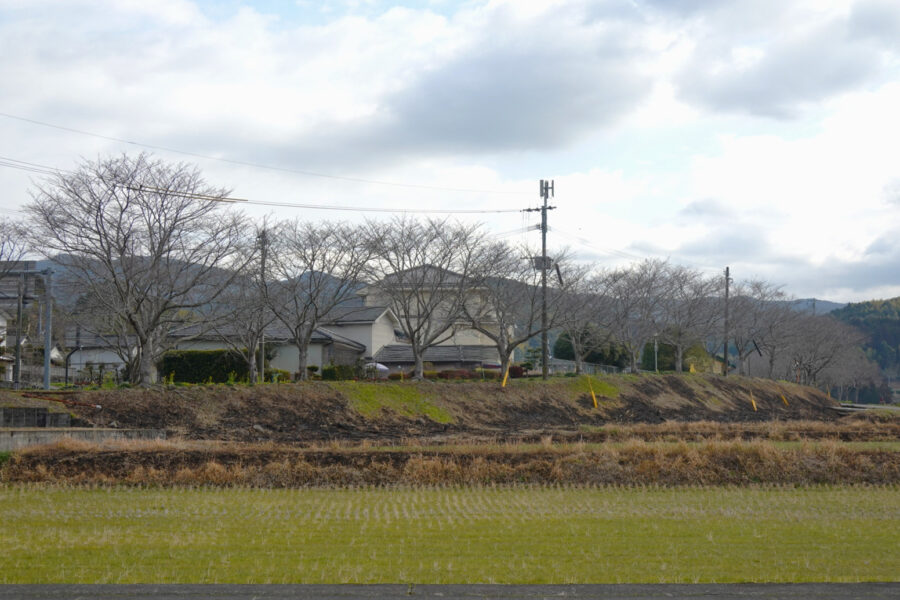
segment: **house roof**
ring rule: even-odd
[[[456,285],[462,280],[462,275],[444,268],[426,264],[399,271],[386,275],[380,283],[383,285],[398,285],[402,286],[413,282],[418,283],[425,283],[433,285],[449,286]],[[377,283],[374,287],[378,287]]]
[[[96,348],[110,348],[114,346],[104,336],[82,330],[78,335],[75,328],[70,328],[66,331],[65,340],[66,348],[76,348],[80,342],[81,347],[85,349]],[[233,326],[220,327],[218,331],[200,331],[200,325],[185,327],[174,333],[173,337],[177,339],[187,338],[211,341],[219,340],[237,329]],[[311,341],[313,343],[336,343],[362,351],[366,349],[365,345],[325,328],[318,328],[314,331]],[[273,325],[266,328],[266,339],[269,343],[274,342],[289,343],[292,337],[288,329],[280,325]],[[128,336],[131,343],[135,343],[133,336]]]
[[[387,306],[342,306],[334,309],[323,322],[330,325],[365,324],[374,322],[387,312],[396,322],[396,318]]]
[[[440,345],[427,348],[424,353],[423,360],[427,362],[438,363],[471,363],[498,362],[498,353],[496,348],[492,346],[472,345]],[[374,358],[377,362],[385,364],[412,364],[414,360],[411,346],[407,344],[393,344],[382,347],[376,354]]]

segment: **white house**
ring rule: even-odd
[[[499,355],[496,346],[490,338],[469,326],[467,321],[461,319],[456,315],[442,316],[440,304],[431,318],[450,318],[455,320],[447,333],[436,345],[426,349],[423,355],[424,362],[432,363],[436,369],[465,368],[499,364]],[[411,310],[417,303],[416,296],[420,294],[427,305],[432,293],[454,295],[461,276],[457,274],[431,265],[423,265],[403,272],[411,282],[410,286],[421,284],[421,292],[401,293]],[[390,367],[406,368],[414,365],[412,347],[399,338],[398,342],[382,344],[372,355],[376,361]],[[391,303],[391,298],[376,283],[357,291],[365,306],[390,306],[393,312],[401,316],[404,307]],[[483,302],[482,291],[475,287],[467,288],[467,302]],[[389,281],[387,285],[395,286],[404,284]],[[402,332],[398,332],[398,337],[402,339]],[[397,277],[401,282],[404,277]]]
[[[321,326],[316,329],[310,344],[307,360],[307,365],[322,368],[331,364],[348,365],[371,359],[381,348],[396,341],[395,330],[399,322],[387,307],[353,306],[339,309]],[[90,366],[106,370],[121,369],[125,364],[117,352],[115,339],[70,328],[66,336],[66,346],[73,351],[69,359],[69,370],[73,374]],[[288,330],[279,324],[274,324],[266,328],[265,341],[269,353],[274,352],[268,366],[295,374],[299,368],[299,351]],[[186,327],[174,335],[173,349],[190,350],[219,350],[232,348],[222,337],[229,335],[229,329],[203,330],[199,327]],[[234,339],[239,339],[236,330],[232,327]],[[133,346],[133,342],[122,346]]]

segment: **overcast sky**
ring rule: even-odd
[[[795,296],[847,301],[900,296],[900,2],[893,0],[799,0],[469,1],[391,2],[360,0],[257,2],[198,0],[0,0],[0,157],[68,170],[89,159],[146,149],[111,138],[152,146],[162,159],[197,163],[211,184],[232,189],[233,196],[261,201],[414,209],[514,209],[538,206],[538,179],[556,180],[549,244],[570,246],[580,257],[609,267],[644,257],[664,258],[717,275],[729,264],[735,279],[765,278]],[[539,232],[522,230],[539,221],[536,212],[458,216],[483,222],[498,239],[539,242]],[[20,217],[36,175],[0,165],[0,216]],[[388,219],[385,214],[245,206],[248,219],[267,215],[335,220]]]

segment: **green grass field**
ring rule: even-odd
[[[299,490],[86,488],[0,485],[1,551],[0,583],[380,583],[517,583],[894,581],[900,578],[900,488],[890,487],[600,489],[542,488],[303,489]]]

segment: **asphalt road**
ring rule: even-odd
[[[0,599],[33,600],[195,600],[212,598],[226,600],[278,600],[297,599],[322,600],[418,598],[443,600],[508,599],[553,599],[580,598],[644,600],[657,599],[671,600],[716,599],[736,600],[757,599],[803,599],[832,600],[871,599],[900,599],[900,582],[894,583],[828,584],[698,584],[676,585],[672,584],[576,585],[253,585],[0,585]]]

